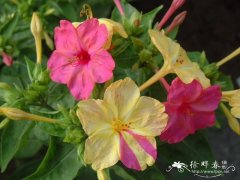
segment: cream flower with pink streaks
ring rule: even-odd
[[[137,170],[143,170],[147,168],[147,165],[153,165],[157,156],[155,136],[159,136],[166,126],[167,124],[168,116],[164,111],[165,109],[163,104],[152,98],[144,96],[140,97],[140,91],[136,84],[129,78],[124,78],[126,79],[115,82],[106,89],[103,100],[98,100],[90,99],[79,102],[77,113],[84,130],[88,136],[85,144],[84,159],[87,164],[92,164],[92,168],[97,171],[114,165],[120,160],[126,167]]]
[[[48,68],[50,71],[50,76],[53,81],[67,85],[71,93],[75,98],[76,100],[85,99],[89,98],[94,87],[95,83],[103,83],[112,78],[113,74],[113,70],[115,67],[115,63],[111,56],[103,47],[107,40],[108,34],[107,29],[105,25],[100,25],[97,19],[93,18],[82,22],[78,27],[74,28],[71,22],[64,20],[60,20],[60,27],[56,27],[54,33],[54,37],[56,49],[52,54],[48,62]]]

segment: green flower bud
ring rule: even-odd
[[[217,68],[216,63],[213,63],[209,64],[203,67],[203,70],[206,76],[210,78],[214,77],[217,73],[218,75],[218,66]]]
[[[146,62],[150,62],[152,58],[152,52],[146,49],[142,49],[144,50],[140,51],[139,56],[140,62],[143,62],[141,63]]]
[[[40,84],[48,84],[50,82],[49,71],[47,70],[43,71],[38,75],[38,78],[37,78]]]
[[[85,134],[80,126],[72,126],[68,127],[66,131],[66,135],[63,141],[68,143],[77,144],[81,143],[83,140],[85,136]]]

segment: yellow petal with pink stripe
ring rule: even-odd
[[[140,171],[147,169],[147,165],[149,166],[153,165],[157,156],[156,146],[156,142],[154,137],[147,137],[141,136],[131,132],[132,131],[125,131],[120,133],[120,159],[121,161],[126,167]]]

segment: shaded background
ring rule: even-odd
[[[177,14],[182,11],[186,10],[188,14],[184,22],[180,28],[177,38],[178,42],[188,51],[205,51],[208,59],[211,63],[217,61],[226,56],[240,46],[240,0],[186,0],[186,3],[174,14]],[[207,129],[207,137],[215,155],[217,161],[227,160],[229,165],[231,164],[235,165],[236,169],[235,173],[231,173],[224,177],[214,178],[212,179],[236,180],[240,179],[240,138],[235,133],[231,131],[227,123],[224,121],[224,127],[219,130],[215,128]],[[145,13],[163,3],[165,6],[156,19],[159,21],[170,5],[172,1],[168,0],[153,0],[151,1],[141,0],[130,3],[135,7]],[[231,76],[236,89],[240,87],[240,82],[236,80],[240,77],[240,55],[233,60],[225,64],[221,67],[221,71]],[[190,175],[188,179],[206,179],[204,178],[197,178],[196,176]],[[220,120],[227,121],[224,117]],[[169,179],[176,179],[169,176]]]

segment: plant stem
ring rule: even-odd
[[[235,57],[239,55],[240,55],[240,47],[238,47],[238,48],[227,56],[216,63],[217,66],[219,67],[227,62],[231,60]]]
[[[157,81],[158,81],[169,73],[166,69],[167,68],[162,67],[164,68],[162,68],[154,75],[139,87],[140,91],[143,91],[144,90],[153,84]]]

